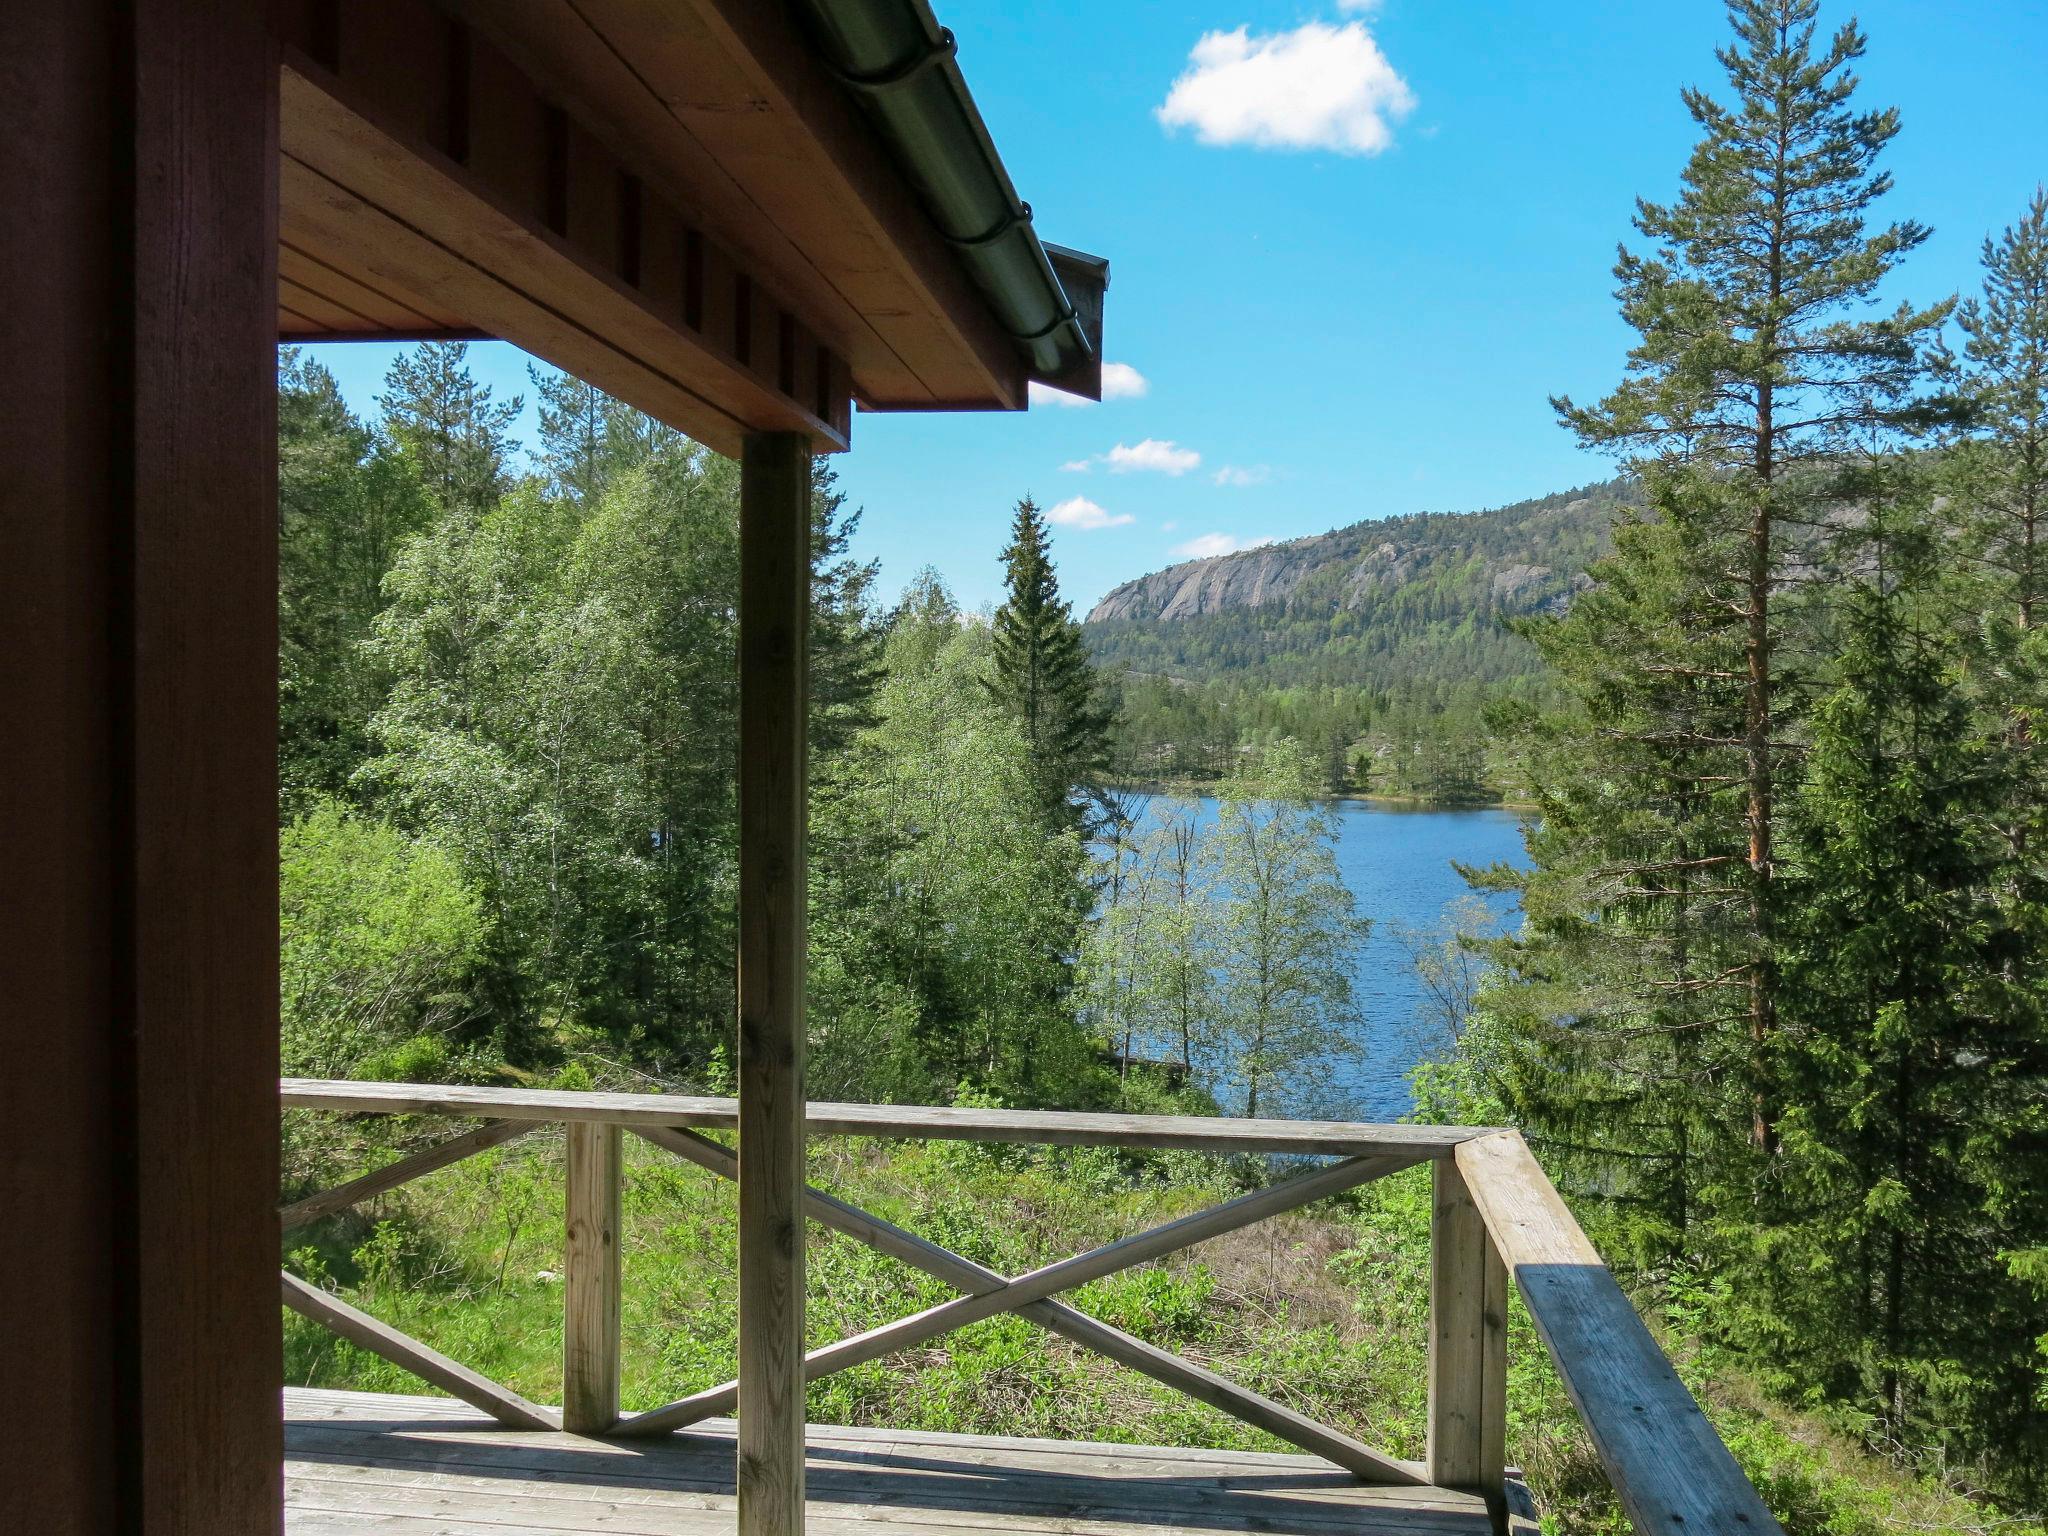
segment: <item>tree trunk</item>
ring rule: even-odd
[[[1772,718],[1772,640],[1770,628],[1774,475],[1773,394],[1768,382],[1760,388],[1755,463],[1757,486],[1748,537],[1744,743],[1751,927],[1750,1016],[1751,1141],[1758,1150],[1771,1153],[1776,1147],[1776,1131],[1767,1092],[1765,1053],[1775,1025],[1775,978],[1771,910],[1773,787],[1770,738]]]

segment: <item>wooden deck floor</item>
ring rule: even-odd
[[[980,1536],[1007,1531],[1066,1536],[1134,1536],[1141,1532],[1250,1531],[1285,1536],[1487,1536],[1489,1526],[1481,1500],[1437,1489],[1370,1487],[1307,1456],[1168,1449],[814,1426],[808,1443],[809,1531],[829,1536],[903,1531],[908,1536]],[[293,1536],[536,1536],[540,1533],[608,1533],[612,1536],[710,1536],[733,1529],[732,1425],[716,1421],[656,1442],[609,1442],[504,1430],[460,1403],[441,1398],[286,1390],[286,1530]]]

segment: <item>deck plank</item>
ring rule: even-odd
[[[875,1536],[894,1529],[908,1536],[1130,1536],[1153,1532],[1260,1532],[1276,1536],[1479,1536],[1490,1529],[1482,1500],[1443,1489],[1361,1484],[1315,1457],[1263,1452],[1215,1451],[817,1426],[809,1430],[807,1531],[819,1536]],[[727,1536],[734,1522],[732,1424],[708,1421],[685,1434],[630,1442],[511,1430],[451,1399],[295,1389],[286,1390],[286,1529],[290,1536],[536,1536],[543,1532],[575,1536]]]

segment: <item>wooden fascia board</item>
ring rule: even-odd
[[[786,6],[761,4],[756,0],[677,0],[744,73],[749,90],[788,131],[803,157],[775,180],[758,161],[751,164],[754,198],[774,217],[785,220],[817,207],[820,194],[831,193],[834,212],[856,221],[907,284],[927,303],[978,369],[973,398],[985,387],[989,396],[980,408],[1023,409],[1027,398],[1024,360],[858,111],[800,37]],[[691,125],[715,155],[727,149],[709,136],[745,127],[730,111],[707,112]],[[632,0],[584,0],[586,13],[633,15]],[[941,386],[932,390],[935,398],[970,396],[971,391]],[[860,388],[863,399],[883,399],[876,390]]]
[[[635,61],[598,31],[584,10],[553,0],[448,0],[452,7],[531,77],[543,80],[577,111],[622,161],[680,205],[695,208],[705,225],[792,302],[851,371],[890,398],[929,399],[930,391],[901,353],[909,348],[903,333],[916,319],[902,299],[879,305],[844,287],[762,210],[744,187],[657,95]]]
[[[745,270],[699,235],[684,261],[688,228],[664,201],[635,202],[636,219],[622,218],[605,193],[627,187],[626,173],[562,120],[560,131],[581,154],[555,154],[539,167],[525,145],[490,141],[505,126],[486,108],[467,113],[463,164],[400,126],[378,96],[409,82],[341,77],[287,45],[281,83],[287,243],[318,256],[339,250],[388,281],[396,296],[418,295],[443,312],[460,293],[461,322],[513,341],[729,454],[749,430],[802,431],[820,452],[845,448],[848,407],[845,365]],[[495,59],[498,84],[514,92],[531,89]],[[315,208],[302,215],[290,194],[294,186],[315,196]],[[528,199],[504,183],[509,174],[529,177]],[[323,189],[294,176],[293,165],[327,183]],[[559,204],[553,210],[518,206],[535,198]],[[686,265],[702,291],[686,294]],[[528,95],[526,104],[555,112],[544,99]]]

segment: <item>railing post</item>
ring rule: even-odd
[[[1455,1159],[1441,1156],[1432,1163],[1434,1180],[1426,1464],[1429,1481],[1437,1486],[1477,1491],[1486,1497],[1496,1530],[1504,1529],[1506,1273]]]
[[[563,1428],[571,1433],[604,1434],[618,1423],[620,1394],[620,1175],[621,1131],[617,1125],[573,1121],[567,1125],[566,1233],[564,1271],[564,1377]]]

